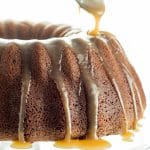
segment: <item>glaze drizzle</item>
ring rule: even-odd
[[[24,127],[23,123],[24,125],[25,111],[25,105],[26,105],[29,93],[31,84],[31,79],[30,62],[31,50],[26,47],[26,48],[21,47],[22,53],[22,78],[21,95],[21,102],[20,107],[19,120],[18,137],[18,138],[20,142],[24,142],[25,141],[24,136]]]

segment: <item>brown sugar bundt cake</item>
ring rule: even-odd
[[[70,26],[49,24],[32,24],[25,22],[16,23],[11,21],[0,23],[0,105],[0,140],[17,140],[33,142],[36,141],[60,140],[66,138],[70,139],[91,138],[96,139],[106,135],[120,134],[130,129],[134,129],[138,120],[142,118],[146,103],[144,94],[141,83],[134,69],[128,60],[121,46],[115,37],[111,34],[103,31],[99,36],[95,37],[87,35],[79,30],[73,30]]]

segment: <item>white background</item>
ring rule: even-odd
[[[150,99],[150,40],[150,0],[105,0],[106,4],[106,11],[103,17],[101,24],[101,30],[105,30],[111,32],[117,36],[119,40],[122,44],[130,60],[136,69],[142,81],[148,102]],[[19,20],[27,20],[36,22],[41,21],[47,21],[55,23],[64,23],[73,25],[77,27],[80,27],[84,29],[90,29],[93,25],[93,18],[88,14],[81,9],[80,15],[78,11],[78,6],[74,0],[4,0],[0,0],[0,20],[12,19]],[[150,128],[148,132],[150,133]]]

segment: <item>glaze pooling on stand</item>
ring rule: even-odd
[[[111,144],[105,140],[96,140],[92,139],[94,140],[86,139],[88,140],[77,140],[63,141],[59,141],[54,144],[55,147],[60,148],[69,149],[74,148],[78,148],[82,150],[82,149],[85,150],[105,150],[110,148],[111,146]]]
[[[32,148],[32,144],[29,142],[24,142],[14,141],[11,145],[12,148],[19,149],[28,149]]]

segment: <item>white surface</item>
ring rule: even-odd
[[[116,35],[123,46],[130,60],[136,69],[142,81],[143,85],[146,95],[149,106],[150,96],[149,83],[150,85],[150,71],[149,67],[150,63],[150,17],[150,0],[105,0],[106,6],[106,11],[103,17],[101,24],[101,29],[109,31]],[[89,28],[93,26],[93,18],[83,11],[82,10],[80,16],[78,12],[78,7],[74,0],[10,0],[1,0],[0,16],[0,20],[12,19],[19,20],[29,20],[37,22],[40,21],[47,21],[57,23],[65,23],[80,27],[85,29]],[[150,142],[149,143],[150,125],[150,107],[148,107],[147,110],[147,114],[145,114],[145,118],[143,121],[143,127],[140,132],[136,133],[135,134],[134,142],[130,143],[122,142],[121,137],[119,136],[115,136],[107,137],[113,146],[110,150],[114,150],[118,149],[125,150],[143,150],[142,146],[148,149],[147,146]],[[50,150],[54,149],[50,143],[34,143],[34,150]],[[7,142],[0,145],[0,150],[9,150]]]

